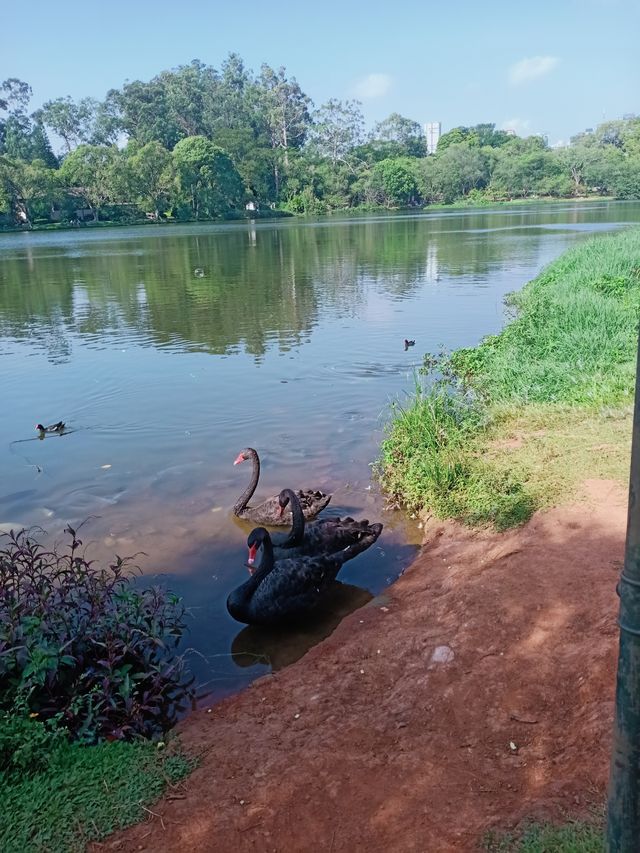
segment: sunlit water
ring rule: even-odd
[[[424,352],[475,344],[486,334],[498,331],[504,322],[503,296],[535,276],[542,266],[593,231],[608,231],[640,220],[640,205],[633,203],[566,203],[497,210],[212,225],[165,226],[0,235],[0,463],[0,523],[6,527],[41,525],[52,539],[60,538],[65,524],[86,521],[82,537],[97,560],[143,551],[138,561],[147,575],[157,574],[185,598],[190,610],[186,648],[201,691],[220,695],[300,656],[309,645],[330,632],[345,613],[368,602],[401,573],[414,556],[421,532],[403,514],[386,509],[371,474],[392,402],[410,391]],[[228,591],[247,578],[245,541],[250,526],[235,520],[229,510],[250,477],[249,465],[232,466],[237,453],[247,445],[257,447],[264,466],[256,497],[272,495],[285,486],[321,488],[334,494],[329,512],[383,521],[385,529],[377,545],[344,567],[334,597],[304,631],[273,633],[243,628],[225,612]],[[34,423],[66,420],[73,432],[35,439]],[[416,346],[404,351],[404,337],[416,339]]]

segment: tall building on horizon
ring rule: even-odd
[[[432,154],[436,151],[439,139],[441,135],[441,122],[429,122],[424,124],[424,131],[426,139],[427,151],[428,154]]]

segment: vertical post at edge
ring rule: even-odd
[[[620,630],[616,693],[607,812],[607,850],[611,853],[638,853],[640,849],[640,508],[638,501],[640,494],[640,344],[639,340],[635,393],[627,529],[624,565],[618,588],[620,597],[619,626]]]

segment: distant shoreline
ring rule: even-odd
[[[8,234],[50,231],[71,231],[82,232],[86,230],[161,225],[171,226],[210,223],[231,223],[290,218],[304,219],[309,218],[309,214],[299,214],[284,210],[270,210],[268,211],[252,211],[250,216],[242,215],[219,218],[191,220],[161,219],[153,220],[145,218],[124,222],[110,220],[86,222],[81,224],[59,223],[41,223],[28,226],[0,226],[0,234]],[[561,198],[547,196],[523,199],[488,201],[459,201],[448,204],[444,203],[393,208],[381,206],[364,206],[327,211],[323,213],[313,214],[312,218],[330,217],[337,214],[396,213],[406,212],[421,213],[444,210],[490,210],[497,207],[502,208],[532,204],[545,204],[580,203],[608,201],[618,203],[626,201],[634,202],[636,200],[618,199],[611,196],[576,196]]]

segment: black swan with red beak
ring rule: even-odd
[[[249,520],[257,524],[272,526],[282,526],[291,523],[292,519],[291,511],[281,512],[277,494],[254,506],[247,506],[256,489],[260,473],[260,462],[256,450],[252,448],[246,448],[240,452],[235,460],[234,465],[239,464],[248,459],[252,459],[252,477],[247,488],[238,499],[233,509],[234,514],[241,519]],[[297,494],[301,504],[304,517],[310,519],[316,516],[331,501],[331,495],[317,490],[299,490]]]
[[[344,563],[362,553],[376,541],[382,529],[382,524],[373,524],[371,528],[372,532],[363,536],[359,541],[335,553],[315,556],[298,556],[275,561],[272,542],[268,531],[262,527],[255,528],[250,534],[247,541],[249,552],[248,565],[254,565],[258,550],[263,549],[259,567],[249,579],[230,593],[227,600],[227,609],[231,616],[239,622],[255,625],[269,626],[295,619],[305,615],[319,603],[334,581]]]

